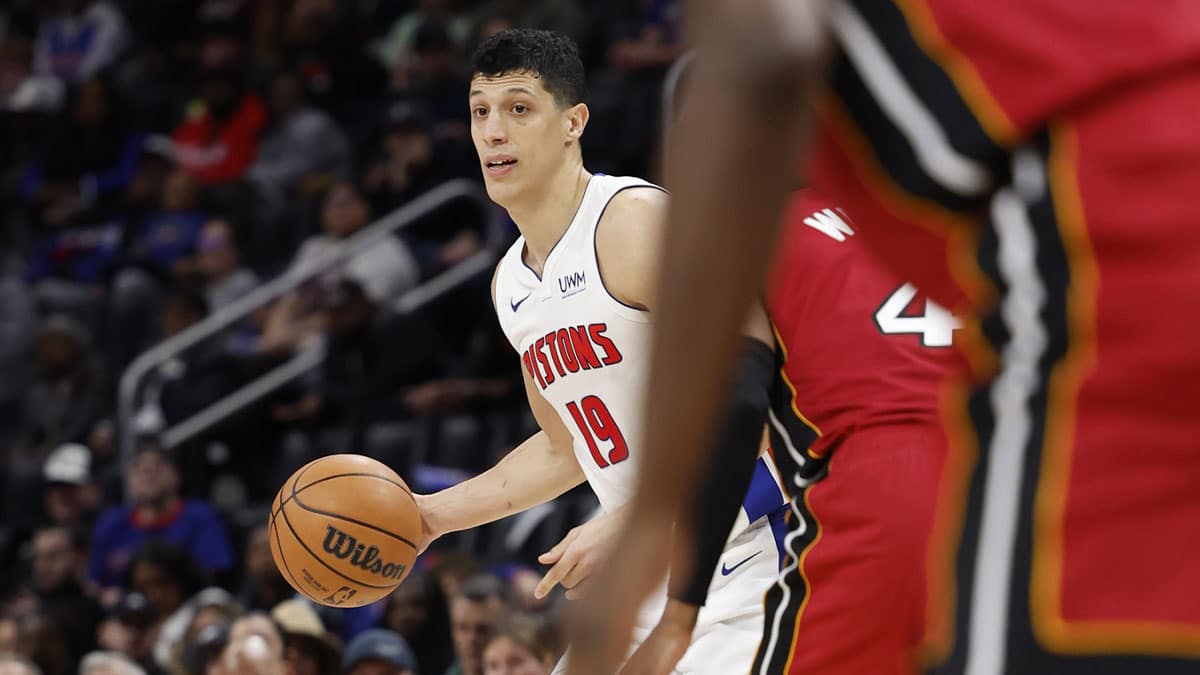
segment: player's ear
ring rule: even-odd
[[[590,112],[586,104],[580,103],[567,109],[565,117],[566,131],[569,139],[578,142],[583,134],[590,117]]]

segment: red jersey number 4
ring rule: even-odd
[[[927,298],[925,298],[923,314],[905,314],[905,311],[917,296],[917,289],[911,284],[905,283],[890,294],[876,312],[873,319],[881,333],[889,335],[904,334],[916,334],[921,336],[922,344],[927,347],[948,347],[952,345],[953,331],[962,327],[961,321],[950,313],[948,309]]]

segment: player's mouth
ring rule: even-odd
[[[496,177],[500,177],[509,173],[518,162],[515,158],[504,156],[496,156],[485,161],[484,166],[486,172],[489,176]]]

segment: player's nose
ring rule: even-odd
[[[483,137],[489,145],[501,145],[507,141],[507,129],[502,116],[493,114],[488,116],[483,123]]]

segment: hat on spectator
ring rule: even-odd
[[[348,671],[364,660],[379,660],[417,673],[416,659],[411,648],[403,637],[394,631],[383,629],[371,629],[362,633],[349,644],[342,665],[344,671]]]
[[[91,461],[91,451],[86,447],[77,443],[67,443],[58,446],[48,456],[43,468],[43,476],[46,482],[76,485],[82,485],[86,483],[90,475]]]
[[[280,626],[286,641],[304,641],[314,646],[320,662],[320,673],[335,672],[342,652],[341,641],[326,629],[315,609],[305,599],[293,598],[277,604],[271,611],[271,618]]]

